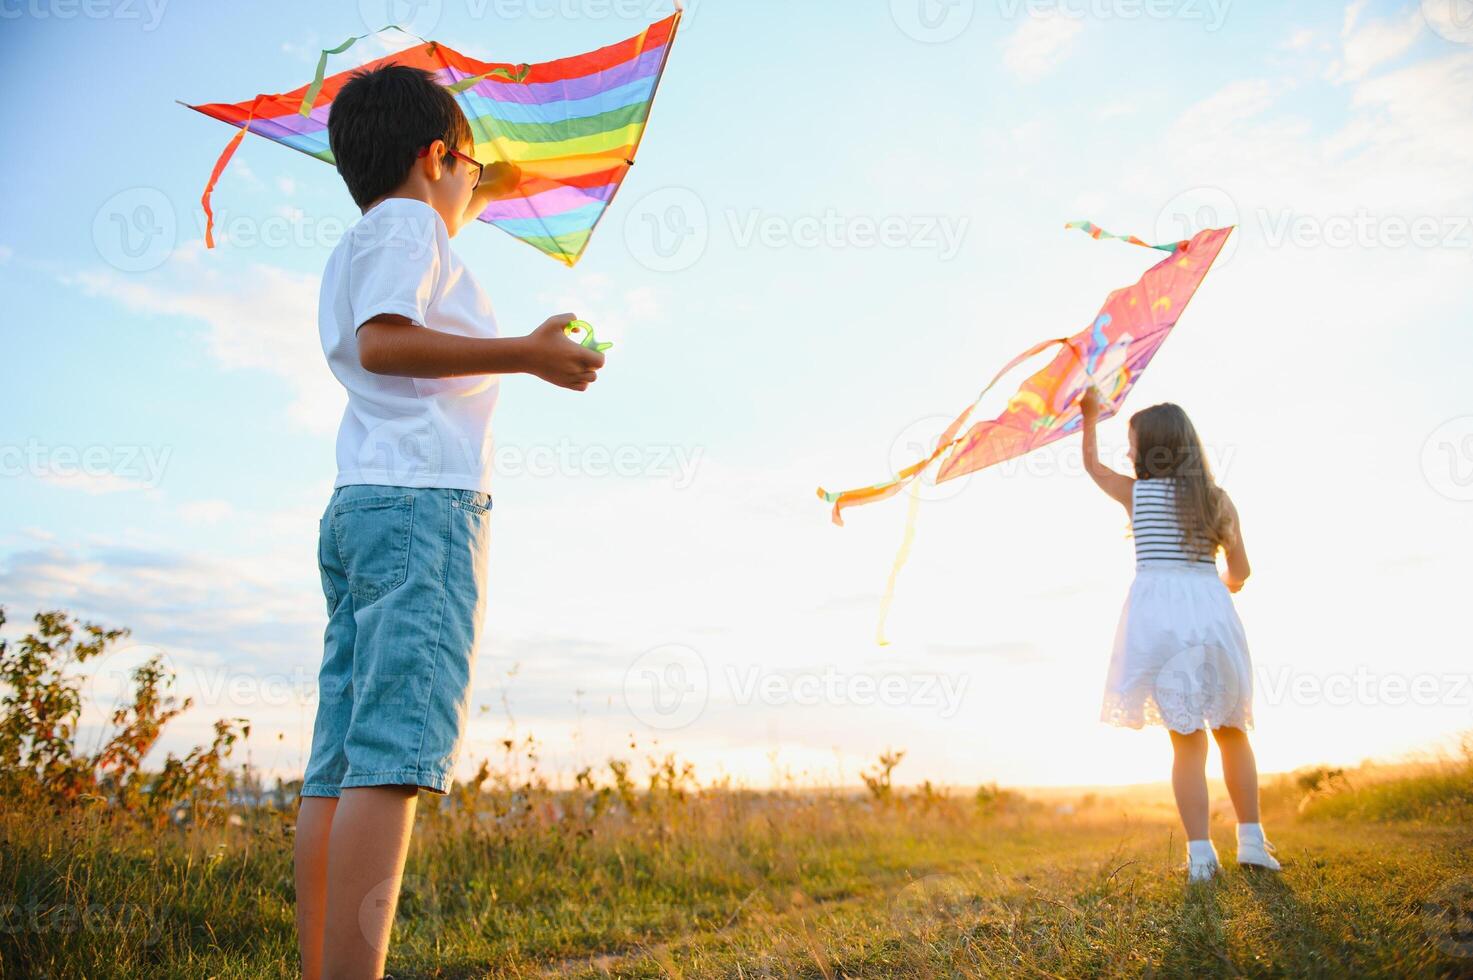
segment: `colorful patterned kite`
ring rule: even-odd
[[[945,482],[1025,454],[1075,432],[1082,426],[1079,398],[1091,385],[1100,389],[1102,419],[1114,415],[1169,334],[1234,229],[1205,230],[1189,241],[1153,246],[1133,236],[1114,236],[1085,221],[1068,225],[1098,238],[1114,238],[1172,254],[1147,271],[1135,285],[1113,291],[1090,327],[1072,337],[1043,341],[1011,360],[942,435],[934,452],[900,471],[893,480],[865,488],[835,493],[818,489],[819,497],[833,505],[832,520],[842,526],[845,508],[890,498],[939,461],[934,482]],[[976,422],[963,431],[980,402],[1007,374],[1027,360],[1057,346],[1062,348],[1047,366],[1024,381],[998,418]],[[879,640],[884,643],[883,625],[897,576],[909,550],[919,498],[913,494],[907,531],[882,607]]]
[[[517,66],[479,62],[435,41],[426,41],[361,67],[402,64],[429,70],[456,95],[475,136],[474,157],[481,162],[506,161],[522,169],[519,187],[491,204],[479,217],[571,267],[576,263],[634,161],[682,14],[677,13],[652,25],[637,36],[590,53],[543,63]],[[218,159],[201,199],[207,217],[206,244],[213,248],[211,192],[246,131],[252,131],[332,164],[326,129],[332,99],[356,69],[324,77],[328,56],[345,51],[365,34],[322,53],[313,83],[285,94],[259,96],[241,103],[188,106],[240,128]]]

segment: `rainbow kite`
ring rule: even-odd
[[[682,14],[678,11],[632,38],[586,54],[528,66],[479,62],[435,41],[425,41],[356,69],[324,77],[327,59],[370,35],[358,36],[322,53],[313,82],[287,94],[261,95],[242,103],[187,106],[240,128],[216,162],[201,200],[207,217],[206,244],[213,248],[211,192],[247,130],[332,164],[326,126],[333,98],[354,71],[399,63],[428,70],[456,96],[475,135],[474,157],[481,162],[505,161],[519,166],[522,176],[517,188],[490,204],[479,217],[571,267],[577,262],[635,159]]]
[[[1234,229],[1205,230],[1189,241],[1153,246],[1135,237],[1112,235],[1085,221],[1068,225],[1098,238],[1112,238],[1171,253],[1131,286],[1113,291],[1090,327],[1073,336],[1040,342],[1010,361],[942,434],[934,453],[900,470],[894,479],[870,487],[834,493],[819,489],[819,497],[832,505],[832,521],[842,526],[845,508],[890,498],[939,462],[934,479],[938,484],[1023,455],[1074,432],[1082,426],[1079,398],[1090,386],[1100,389],[1102,419],[1117,412],[1140,376],[1169,335]],[[1045,367],[1024,381],[998,417],[965,426],[982,400],[1005,376],[1024,362],[1055,347],[1062,348]],[[919,498],[913,493],[905,541],[892,573],[882,606],[879,637],[884,644],[884,619],[912,539]]]

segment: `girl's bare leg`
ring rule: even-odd
[[[1259,824],[1259,792],[1256,759],[1246,732],[1237,728],[1219,728],[1212,731],[1221,752],[1223,775],[1239,824]]]
[[[1209,800],[1205,771],[1209,740],[1204,729],[1187,734],[1170,731],[1174,752],[1172,783],[1178,809],[1188,841],[1203,841],[1208,839],[1209,813]]]
[[[294,850],[295,856],[296,919],[304,980],[317,980],[321,977],[323,941],[327,894],[328,842],[338,799],[325,797],[305,797],[301,800],[297,819]]]
[[[413,823],[417,797],[417,787],[386,786],[344,789],[331,826],[327,872],[327,912],[323,951],[323,975],[330,980],[375,980],[382,976]]]

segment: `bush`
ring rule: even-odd
[[[181,759],[169,754],[160,773],[147,773],[142,766],[169,721],[189,708],[193,701],[172,695],[175,679],[156,656],[132,671],[132,701],[115,710],[99,751],[89,754],[78,747],[78,726],[83,708],[80,679],[74,669],[108,652],[129,631],[80,622],[61,610],[35,614],[33,630],[16,641],[0,640],[0,772],[0,790],[8,800],[37,802],[58,809],[99,801],[162,821],[184,804],[196,818],[220,811],[235,777],[224,765],[237,739],[250,734],[245,719],[217,720],[212,745],[197,748]],[[0,607],[0,629],[6,622],[4,607]]]

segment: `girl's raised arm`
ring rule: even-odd
[[[1098,390],[1090,386],[1081,398],[1081,408],[1083,415],[1083,457],[1086,470],[1097,486],[1129,511],[1132,504],[1133,479],[1112,470],[1099,459],[1096,428],[1100,409]]]

